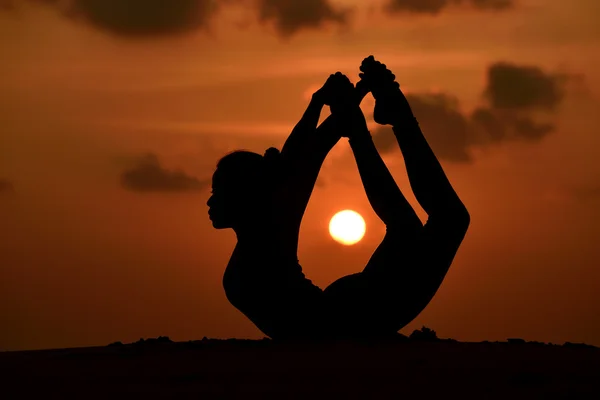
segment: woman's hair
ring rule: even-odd
[[[254,152],[243,150],[239,150],[228,154],[221,158],[217,164],[217,169],[225,174],[229,180],[233,181],[240,186],[250,185],[254,186],[258,184],[266,189],[278,187],[282,171],[281,152],[276,148],[272,147],[267,149],[263,155]]]

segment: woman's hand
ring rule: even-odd
[[[367,131],[366,120],[359,106],[363,98],[368,94],[369,90],[368,86],[361,82],[355,87],[345,74],[337,72],[329,77],[323,86],[313,94],[312,100],[320,104],[329,106],[331,111],[331,115],[336,127],[335,131],[341,136],[345,137],[349,137],[358,132],[362,133]]]
[[[340,79],[345,76],[339,72],[334,73],[336,74],[331,74],[328,78],[323,86],[312,95],[313,100],[317,101],[324,105],[330,106],[336,102],[336,93],[340,84]]]
[[[344,74],[339,72],[334,75],[328,81],[330,85],[330,94],[331,98],[330,107],[332,115],[335,120],[340,134],[345,137],[349,137],[368,132],[366,120],[360,108],[360,102],[367,92],[361,95],[360,88],[357,89]]]

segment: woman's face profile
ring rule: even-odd
[[[236,206],[235,201],[235,197],[230,189],[225,174],[217,168],[212,179],[212,190],[211,195],[207,202],[209,208],[208,213],[214,228],[219,229],[231,228],[233,224],[231,220],[235,213]]]
[[[212,222],[214,228],[219,229],[233,228],[242,224],[253,216],[257,211],[254,206],[256,198],[256,192],[249,189],[251,186],[251,182],[241,180],[229,171],[217,168],[212,179],[212,193],[207,202],[209,218]]]

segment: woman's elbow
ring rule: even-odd
[[[471,221],[471,217],[470,214],[465,206],[461,203],[454,212],[454,216],[456,224],[462,229],[466,231],[467,230],[469,226]]]

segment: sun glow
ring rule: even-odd
[[[354,211],[350,210],[344,210],[335,214],[330,221],[329,226],[329,232],[333,239],[345,245],[353,245],[359,242],[364,237],[366,230],[366,225],[364,220],[361,215]]]

